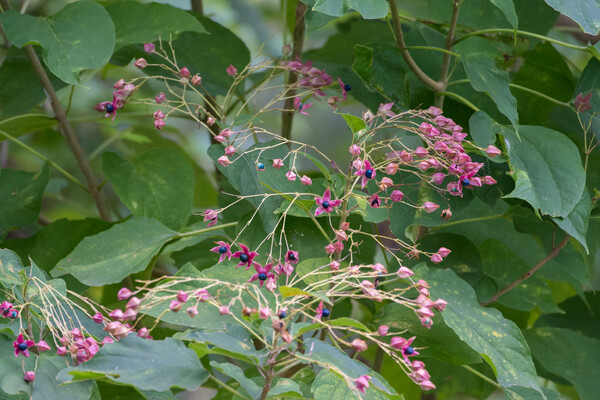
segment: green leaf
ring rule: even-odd
[[[538,398],[544,398],[537,382],[537,375],[527,343],[518,327],[511,321],[504,318],[498,310],[479,306],[475,293],[470,285],[459,278],[450,270],[427,269],[422,266],[415,271],[415,275],[427,281],[431,286],[430,291],[432,298],[441,298],[449,302],[446,308],[441,314],[445,322],[458,336],[474,350],[480,353],[486,361],[492,366],[496,373],[498,383],[506,390],[511,390],[521,388],[531,389],[539,393]]]
[[[523,260],[501,242],[493,239],[487,239],[479,248],[486,274],[492,277],[500,288],[504,287],[511,283],[530,270],[531,267]],[[540,276],[534,275],[517,286],[498,299],[498,302],[512,308],[523,311],[529,311],[539,306],[543,312],[547,313],[560,311],[553,298],[551,290]]]
[[[9,40],[18,47],[33,43],[43,46],[43,58],[46,65],[57,77],[70,84],[76,85],[80,84],[79,74],[82,70],[98,68],[107,63],[111,56],[115,45],[114,25],[110,16],[102,6],[93,1],[78,1],[67,5],[55,14],[45,18],[38,18],[10,10],[3,13],[0,17]]]
[[[367,126],[363,119],[350,114],[340,113],[340,114],[344,119],[351,131],[356,134],[362,130],[367,128]]]
[[[408,70],[400,51],[396,46],[381,44],[378,44],[369,46],[355,45],[355,54],[356,58],[352,67],[355,72],[363,81],[368,89],[372,91],[377,91],[398,105],[408,105],[408,83],[406,74]]]
[[[526,201],[543,214],[547,214],[553,217],[567,217],[580,200],[585,187],[585,175],[577,147],[564,135],[554,130],[539,126],[520,126],[519,131],[519,138],[507,128],[503,130],[508,149],[508,154],[511,166],[514,171],[515,187],[514,191],[504,197],[518,198]]]
[[[291,193],[305,193],[306,187],[301,184],[298,179],[294,182],[290,182],[285,175],[287,168],[276,169],[271,167],[272,160],[278,158],[284,159],[287,154],[287,146],[282,142],[269,141],[271,142],[261,143],[253,146],[237,158],[235,162],[226,167],[218,166],[219,170],[228,178],[230,183],[243,195],[250,196],[247,200],[256,207],[260,207],[258,211],[266,233],[274,230],[279,218],[274,212],[281,205],[282,197],[278,196],[271,196],[265,199],[259,194],[274,193],[269,188],[280,192]],[[223,154],[223,147],[220,143],[210,147],[208,151],[209,156],[215,161]],[[256,165],[259,161],[265,163],[265,170],[259,172]],[[314,196],[307,195],[303,198],[314,198]],[[260,150],[260,160],[258,159]]]
[[[138,217],[155,218],[171,229],[178,230],[185,226],[191,214],[194,194],[194,171],[188,160],[176,149],[157,148],[140,154],[130,162],[113,153],[104,153],[103,158],[103,170],[113,185],[122,202],[127,206],[134,216]]]
[[[583,298],[576,296],[570,298],[559,304],[562,313],[546,314],[542,315],[536,320],[535,325],[536,328],[542,327],[567,328],[578,332],[588,337],[600,340],[600,293],[585,292]]]
[[[485,39],[479,38],[469,38],[455,47],[455,51],[461,55],[461,60],[471,85],[476,91],[486,93],[496,104],[500,112],[505,115],[515,128],[518,130],[518,121],[517,104],[516,100],[511,93],[509,87],[509,78],[506,71],[498,69],[495,64],[495,57],[498,51],[490,45]]]
[[[96,235],[84,238],[70,254],[61,260],[51,272],[52,276],[60,276],[69,273],[83,283],[89,286],[100,286],[108,284],[121,282],[127,275],[144,270],[166,242],[176,237],[177,233],[167,228],[156,220],[140,218],[133,218]]]
[[[290,397],[295,397],[304,398],[303,394],[297,382],[291,379],[279,378],[280,379],[275,379],[275,383],[272,388],[269,392],[267,398],[275,397],[279,399],[283,397],[276,397],[278,396],[285,395],[285,398]]]
[[[18,285],[23,282],[20,277],[20,273],[23,269],[21,261],[18,255],[12,251],[7,249],[0,249],[0,281],[7,289],[10,288],[10,285]]]
[[[591,197],[587,188],[585,188],[580,199],[570,213],[564,218],[556,217],[558,218],[552,218],[555,223],[562,229],[573,237],[582,244],[588,254],[589,252],[586,240],[586,235],[592,206]]]
[[[233,364],[227,363],[219,363],[215,361],[210,362],[211,367],[216,369],[223,374],[228,376],[232,378],[239,383],[244,391],[249,394],[252,399],[258,399],[263,389],[252,380],[246,377],[243,370],[237,366]]]
[[[404,399],[403,395],[391,395],[381,392],[371,385],[366,391],[365,395],[360,395],[354,383],[343,378],[331,371],[326,369],[322,369],[317,376],[312,385],[312,390],[315,400],[340,400],[361,399],[363,398],[371,400],[398,399]]]
[[[135,335],[131,335],[119,341],[104,345],[96,355],[88,362],[62,370],[56,378],[60,381],[65,382],[89,379],[105,378],[119,384],[125,384],[132,385],[141,390],[151,390],[162,392],[174,386],[190,390],[196,390],[208,377],[209,373],[204,369],[195,353],[189,349],[180,341],[170,338],[163,340],[151,340],[139,338]]]
[[[66,366],[65,360],[59,356],[43,356],[38,359],[37,367],[35,370],[35,379],[33,383],[32,400],[53,400],[57,399],[66,400],[88,400],[91,395],[93,387],[93,382],[89,381],[81,382],[65,385],[61,385],[56,379],[57,374]]]
[[[361,362],[350,358],[346,353],[320,340],[311,338],[304,341],[304,346],[306,351],[304,356],[313,362],[322,366],[327,366],[331,367],[337,372],[346,376],[351,379],[355,379],[362,375],[368,375],[372,376],[371,385],[377,388],[386,394],[395,395],[395,391],[378,373],[373,371]]]
[[[329,304],[332,304],[330,299],[323,294],[314,292],[308,292],[296,287],[279,286],[279,290],[281,294],[282,294],[284,298],[288,297],[297,296],[307,296],[316,298],[320,299]]]
[[[458,26],[467,26],[474,29],[501,28],[513,28],[503,10],[489,0],[470,0],[461,2]],[[519,24],[519,29],[541,34],[546,34],[556,21],[559,14],[541,0],[513,0]],[[452,3],[435,0],[402,0],[398,5],[401,15],[445,24],[449,24],[452,14]]]
[[[596,35],[600,30],[600,4],[594,0],[545,0],[547,4],[559,12],[567,16],[576,22],[587,34]]]
[[[15,228],[20,228],[37,221],[40,210],[44,190],[49,180],[49,168],[46,163],[39,172],[33,172],[19,171],[8,169],[3,169],[0,178],[0,203],[2,206],[0,209],[0,236],[3,236],[8,231]]]
[[[544,369],[569,381],[574,385],[581,400],[590,400],[597,399],[600,391],[600,382],[597,378],[597,373],[600,369],[600,341],[585,336],[580,333],[568,329],[550,328],[536,328],[523,332],[531,348],[534,358],[542,365]]]
[[[312,9],[321,13],[338,17],[342,16],[352,9],[357,11],[366,19],[376,19],[385,17],[388,13],[388,3],[384,0],[318,0]]]
[[[262,364],[267,355],[266,349],[256,350],[247,330],[238,326],[229,326],[227,332],[221,331],[195,330],[186,332],[177,336],[178,340],[193,341],[200,344],[210,345],[212,347],[207,349],[207,353],[229,356],[257,365]]]
[[[20,239],[9,239],[0,244],[0,247],[5,247],[14,250],[25,261],[29,256],[43,271],[49,271],[63,258],[73,251],[73,250],[83,238],[99,233],[111,227],[111,223],[99,219],[88,218],[80,220],[72,220],[62,219],[55,221],[48,225],[31,237]]]
[[[493,4],[501,10],[507,19],[514,29],[518,29],[518,18],[513,1],[514,0],[490,0]]]
[[[116,38],[116,49],[128,44],[149,43],[162,39],[165,46],[172,37],[173,41],[182,33],[188,31],[200,33],[206,33],[202,23],[189,13],[181,9],[168,4],[150,3],[141,3],[134,1],[126,1],[106,4],[106,9],[114,22]],[[132,19],[133,14],[136,18]]]

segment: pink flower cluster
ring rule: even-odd
[[[299,75],[298,85],[302,88],[307,88],[314,89],[316,95],[321,96],[325,96],[325,93],[320,89],[322,88],[331,85],[333,78],[324,71],[312,66],[312,61],[307,61],[306,63],[302,63],[298,57],[296,61],[291,61],[286,64],[289,69]]]

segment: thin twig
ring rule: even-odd
[[[487,301],[480,303],[480,305],[485,306],[495,302],[502,296],[517,286],[522,282],[530,278],[532,275],[549,261],[556,257],[559,253],[565,246],[568,242],[571,236],[567,234],[563,240],[555,247],[551,251],[550,253],[539,262],[532,268],[513,282],[503,288],[495,295]]]
[[[294,60],[301,55],[304,43],[305,29],[305,15],[307,11],[307,6],[302,1],[298,1],[296,8],[295,19],[295,25],[293,35],[293,43],[291,59]],[[286,139],[290,139],[291,137],[292,124],[294,116],[294,111],[282,111],[282,126],[281,135]],[[293,110],[294,98],[295,90],[290,88],[285,94],[286,100],[284,104],[284,110]],[[287,82],[288,87],[294,85],[297,80],[297,75],[290,70]]]
[[[448,32],[446,38],[445,46],[446,50],[451,51],[453,46],[454,39],[456,27],[458,20],[459,11],[462,0],[454,0],[452,4],[453,8],[453,12]],[[439,91],[441,92],[445,91],[448,81],[448,75],[451,58],[451,53],[445,53],[443,59],[441,72],[439,82],[443,83],[443,88]],[[440,95],[436,97],[435,104],[436,107],[441,108],[443,107],[444,99],[444,95]]]
[[[396,39],[397,45],[405,61],[411,70],[417,77],[421,81],[436,92],[441,92],[446,89],[443,82],[438,82],[429,77],[416,63],[406,48],[406,46],[403,35],[397,7],[395,0],[388,0],[392,17],[394,35]]]
[[[89,191],[93,198],[101,218],[108,221],[110,217],[102,201],[93,172],[86,158],[73,128],[68,119],[66,114],[61,105],[57,95],[35,51],[31,45],[25,45],[23,49],[42,85],[50,98],[51,104],[56,117],[59,122],[60,129],[70,149],[74,155],[78,165],[84,175]],[[4,10],[10,10],[10,5],[8,0],[0,0]]]

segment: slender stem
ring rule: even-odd
[[[295,15],[295,25],[293,35],[293,41],[291,58],[295,59],[301,55],[303,49],[305,33],[305,17],[307,10],[307,6],[302,1],[298,1],[297,3]],[[285,94],[286,99],[284,105],[284,110],[291,110],[282,112],[282,126],[281,135],[286,139],[290,139],[294,114],[293,110],[295,90],[291,89],[286,92]],[[293,72],[290,71],[288,77],[287,82],[288,88],[297,82],[297,75]]]
[[[470,372],[492,385],[499,389],[503,389],[501,385],[491,379],[480,372],[467,365],[461,365],[461,366]]]
[[[584,51],[590,51],[587,46],[580,46],[561,41],[545,36],[526,31],[510,29],[505,29],[495,28],[493,29],[489,29],[479,30],[472,32],[466,34],[454,41],[454,45],[455,45],[469,37],[483,35],[489,33],[500,33],[515,34],[525,36],[527,36],[543,40],[565,47],[577,50]]]
[[[250,400],[250,398],[246,396],[245,396],[230,386],[220,380],[213,375],[212,374],[208,377],[220,386],[242,399]]]
[[[504,217],[503,216],[503,214],[496,214],[498,215],[493,215],[489,216],[472,218],[455,221],[445,223],[442,225],[430,228],[433,231],[451,226],[464,223],[477,222],[479,221],[495,219]]]
[[[479,108],[465,98],[453,92],[444,91],[442,92],[436,93],[440,96],[446,96],[454,98],[460,101],[472,109],[476,112],[479,111]]]
[[[46,162],[54,168],[60,172],[67,178],[80,187],[84,190],[88,192],[88,188],[85,185],[72,175],[52,161],[50,160],[34,149],[18,139],[1,130],[0,131],[0,135],[13,142],[19,146],[27,150],[39,158]]]
[[[406,46],[405,49],[410,50],[426,50],[442,52],[456,57],[460,59],[460,54],[451,51],[443,48],[430,46]]]
[[[177,238],[181,238],[198,235],[204,233],[217,230],[235,226],[239,223],[237,222],[229,222],[231,223],[227,223],[210,227],[198,230],[188,232],[180,233],[177,237]]]
[[[509,86],[516,89],[529,93],[544,99],[555,104],[569,108],[576,112],[576,110],[569,103],[561,101],[546,95],[542,93],[532,89],[515,84],[509,82]]]
[[[454,0],[452,4],[453,11],[449,28],[446,38],[445,46],[446,50],[450,51],[453,46],[456,27],[458,20],[459,11],[462,0]],[[439,91],[444,91],[447,87],[449,67],[450,67],[451,55],[450,53],[445,53],[443,58],[441,72],[439,81],[443,84],[443,88]],[[435,102],[436,107],[441,108],[443,107],[444,99],[444,95],[440,95],[436,97]]]
[[[421,81],[436,92],[439,92],[444,90],[443,82],[436,82],[423,71],[419,67],[411,56],[407,49],[403,36],[402,30],[397,7],[395,0],[388,0],[392,17],[394,35],[396,39],[397,45],[405,61],[411,70],[417,77]]]
[[[201,15],[203,15],[204,14],[203,9],[203,0],[191,0],[191,7],[192,11],[196,12]]]
[[[35,51],[31,45],[25,45],[23,49],[41,83],[50,99],[56,118],[58,119],[61,130],[70,149],[74,155],[78,165],[84,175],[89,191],[93,198],[97,209],[102,219],[106,220],[110,220],[110,216],[107,211],[102,200],[91,168],[85,157],[83,150],[78,140],[74,130],[68,119],[66,114],[63,109],[56,93]],[[0,0],[4,10],[10,10],[10,5],[8,0]]]
[[[550,253],[539,262],[532,268],[513,282],[503,288],[495,295],[487,301],[480,303],[480,305],[485,306],[495,302],[502,296],[517,286],[522,282],[531,277],[532,275],[549,261],[556,257],[565,246],[568,242],[571,236],[567,234],[563,240],[555,247],[554,246]]]

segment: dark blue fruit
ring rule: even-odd
[[[326,308],[325,307],[322,311],[322,316],[324,317],[328,317],[330,314],[330,310]]]

